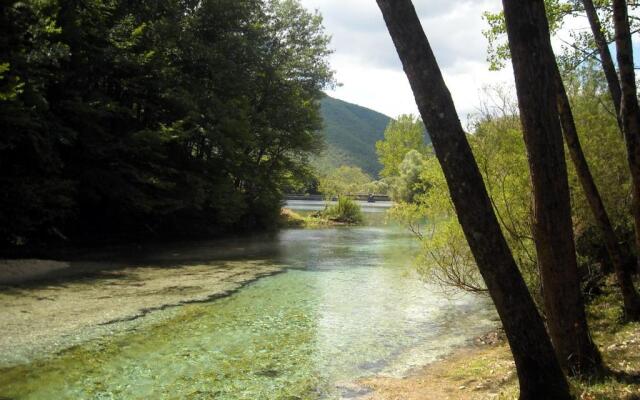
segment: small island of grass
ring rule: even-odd
[[[329,205],[324,209],[313,213],[309,215],[304,216],[288,208],[283,208],[281,214],[281,225],[285,227],[312,227],[325,226],[348,225],[357,225],[363,223],[364,219],[361,208],[356,201],[342,195],[335,204]]]

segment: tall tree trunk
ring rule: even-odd
[[[505,18],[514,72],[525,141],[531,173],[534,201],[534,217],[533,230],[544,294],[543,295],[549,332],[561,364],[572,374],[590,374],[601,369],[601,357],[590,337],[579,280],[572,225],[569,188],[557,103],[557,67],[552,49],[543,0],[503,0]]]
[[[435,152],[444,172],[460,224],[501,319],[515,360],[520,384],[520,399],[571,399],[568,386],[539,314],[502,233],[490,201],[480,173],[457,115],[454,104],[429,43],[410,0],[377,0],[413,91],[419,110],[432,139]]]
[[[628,163],[631,171],[633,199],[632,203],[636,240],[636,252],[640,258],[640,108],[638,104],[633,55],[632,42],[629,24],[626,0],[613,0],[614,23],[616,38],[617,58],[619,69],[621,93],[620,113],[627,150]],[[637,265],[640,266],[640,260]]]
[[[601,63],[605,76],[616,114],[617,121],[622,133],[623,127],[620,112],[621,97],[622,95],[617,73],[611,54],[600,20],[593,2],[593,0],[583,0],[583,3],[589,23],[600,57]]]
[[[615,271],[617,280],[623,296],[625,315],[628,320],[640,320],[640,296],[634,286],[630,271],[625,267],[623,253],[592,175],[580,143],[570,104],[561,76],[556,68],[557,96],[558,110],[566,144],[571,158],[576,170],[579,180],[597,224],[602,234],[609,257]]]

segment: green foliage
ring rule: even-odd
[[[483,13],[483,17],[490,27],[482,32],[488,41],[488,54],[487,61],[489,62],[491,70],[498,70],[504,68],[505,62],[510,59],[510,52],[506,36],[506,28],[503,10],[495,13],[489,12]],[[563,27],[565,17],[572,14],[576,9],[576,5],[574,1],[552,0],[544,0],[550,30],[552,35]]]
[[[282,189],[309,175],[308,159],[321,148],[319,103],[323,89],[334,84],[327,58],[330,51],[320,15],[307,12],[297,1],[232,0],[212,1],[46,1],[30,2],[10,1],[0,9],[0,94],[0,131],[0,242],[35,241],[53,230],[75,238],[119,234],[199,234],[269,225],[278,217]]]
[[[534,293],[540,293],[536,265],[535,250],[531,232],[531,203],[528,165],[518,117],[508,112],[514,107],[502,107],[499,112],[486,109],[474,124],[474,135],[467,136],[505,236],[525,279]],[[436,157],[432,155],[424,159],[419,177],[421,193],[415,195],[412,203],[402,202],[392,210],[392,216],[406,224],[421,239],[422,249],[419,261],[420,271],[427,279],[440,283],[444,287],[455,287],[474,292],[482,292],[486,290],[463,232],[457,219],[446,181]],[[509,100],[501,98],[503,105]]]
[[[594,63],[585,63],[571,74],[567,74],[566,85],[569,93],[582,147],[606,209],[619,239],[625,243],[627,248],[633,248],[633,223],[631,211],[631,184],[627,161],[625,144],[610,106],[610,97],[603,74],[598,65]],[[572,189],[572,205],[577,247],[581,262],[588,265],[597,262],[607,262],[606,250],[599,230],[593,217],[590,207],[578,181],[573,165],[569,163],[569,182]]]
[[[561,37],[562,47],[561,52],[557,54],[559,64],[562,70],[573,70],[586,61],[598,61],[596,47],[592,32],[588,29],[574,29],[569,32],[569,40]],[[482,32],[488,41],[487,58],[491,70],[501,70],[510,58],[510,52],[508,44],[503,11],[483,13],[483,17],[489,27]],[[544,0],[551,35],[555,35],[565,24],[569,18],[587,18],[582,2],[578,0]],[[594,4],[599,14],[605,36],[612,42],[614,35],[612,21],[611,0],[593,0]],[[640,21],[636,18],[630,19],[632,33],[640,26]],[[638,5],[632,2],[629,6],[631,14]]]
[[[604,76],[598,65],[592,62],[584,64],[572,73],[565,80],[582,146],[597,186],[613,223],[618,226],[632,224],[630,212],[631,208],[631,187],[624,140],[617,125],[614,113],[609,106],[610,97]],[[593,217],[582,190],[578,190],[580,186],[572,164],[569,163],[571,188],[575,188],[572,198],[573,213],[583,227],[593,223]]]
[[[337,203],[326,208],[322,213],[322,215],[332,221],[337,222],[351,224],[357,224],[362,223],[364,217],[363,216],[360,206],[353,200],[345,196],[340,196],[337,201]]]
[[[352,165],[360,168],[371,176],[376,177],[380,171],[381,167],[375,153],[375,142],[383,138],[383,132],[391,120],[389,117],[363,107],[326,96],[321,100],[321,112],[323,120],[323,128],[322,132],[326,140],[327,146],[321,157],[315,160],[315,164],[319,170],[325,172],[343,165]]]
[[[536,254],[532,231],[532,202],[529,173],[529,166],[519,119],[514,113],[505,115],[486,115],[476,123],[471,142],[474,153],[503,232],[524,278],[535,297],[540,294],[539,280]]]
[[[450,198],[447,184],[437,159],[433,156],[424,160],[420,178],[430,185],[429,190],[421,195],[412,202],[399,202],[390,212],[392,218],[406,224],[421,242],[421,250],[418,261],[418,270],[427,280],[441,284],[443,288],[456,287],[471,291],[484,291],[484,287],[476,268],[472,255],[457,219],[453,205]]]
[[[382,179],[380,180],[372,181],[365,185],[364,188],[363,193],[374,194],[389,195],[392,188],[388,179]]]
[[[396,176],[400,174],[400,165],[409,151],[415,150],[422,154],[426,154],[428,150],[427,143],[425,139],[426,135],[424,125],[418,117],[411,115],[400,115],[398,119],[390,122],[384,133],[384,140],[376,142],[376,149],[380,162],[384,166],[380,174],[384,177]]]
[[[485,107],[473,124],[473,133],[468,138],[505,237],[521,271],[534,297],[540,301],[540,289],[535,248],[532,232],[532,202],[528,163],[515,100],[504,88],[489,93],[496,107]],[[423,162],[418,180],[422,191],[409,202],[400,202],[392,211],[392,216],[406,224],[421,241],[420,270],[427,278],[448,287],[452,286],[475,292],[484,292],[484,286],[457,218],[440,165],[434,156],[426,156]],[[587,64],[575,71],[568,81],[568,88],[582,145],[604,202],[621,239],[634,243],[630,207],[630,177],[627,169],[625,147],[614,116],[607,107],[608,92],[602,72],[594,65]],[[573,220],[578,246],[578,254],[583,263],[591,264],[604,261],[598,258],[606,254],[590,209],[572,165],[569,163],[569,182],[572,195]]]
[[[505,68],[505,60],[510,59],[510,51],[508,43],[505,39],[506,29],[504,18],[504,13],[501,9],[501,11],[494,13],[488,11],[483,13],[483,18],[487,23],[489,27],[482,32],[488,42],[487,55],[487,61],[489,64],[489,70],[496,71]]]
[[[0,82],[4,82],[0,87],[0,101],[6,101],[15,99],[22,91],[24,84],[20,80],[19,76],[15,76],[9,79],[5,79],[5,75],[7,75],[10,71],[10,63],[0,63]]]
[[[333,170],[319,178],[319,190],[325,197],[330,199],[336,197],[345,195],[356,194],[365,192],[372,180],[370,176],[366,175],[360,168],[349,166],[342,166]]]
[[[412,115],[400,115],[396,121],[391,121],[384,133],[384,140],[376,142],[376,150],[383,168],[381,172],[384,184],[388,187],[388,192],[395,201],[410,202],[415,201],[415,197],[425,191],[427,184],[420,179],[420,173],[426,156],[431,154],[430,141],[429,137],[425,132],[425,127],[420,119]]]
[[[50,132],[58,127],[58,121],[50,115],[50,104],[45,97],[48,83],[59,79],[59,65],[68,54],[68,47],[60,41],[58,29],[52,28],[52,15],[56,12],[55,1],[42,1],[28,3],[4,2],[0,8],[0,142],[0,243],[40,230],[42,234],[52,234],[53,228],[72,215],[74,185],[69,178],[63,176],[63,165],[61,156],[74,134],[64,129],[58,129],[54,135]]]
[[[417,201],[418,197],[428,189],[429,183],[422,180],[421,176],[421,172],[424,168],[426,156],[416,150],[410,150],[405,156],[398,168],[398,175],[390,178],[391,181],[390,190],[392,198],[396,201],[407,202],[411,203]]]

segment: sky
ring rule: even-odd
[[[375,0],[300,0],[308,10],[317,10],[323,15],[326,32],[332,36],[332,46],[334,53],[331,57],[331,63],[338,81],[342,86],[328,92],[331,96],[367,107],[393,117],[408,113],[418,114],[417,108],[408,82]],[[501,6],[501,0],[414,0],[414,4],[453,97],[460,117],[463,121],[478,109],[482,87],[497,84],[513,85],[513,77],[510,67],[498,72],[489,72],[486,60],[487,42],[481,32],[488,27],[482,18],[483,11],[498,11]]]

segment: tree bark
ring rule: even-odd
[[[454,104],[429,43],[410,0],[377,0],[411,86],[423,120],[432,139],[434,149],[445,175],[460,224],[501,319],[514,357],[519,378],[521,399],[571,399],[568,386],[556,357],[540,316],[504,238],[470,147],[457,115]]]
[[[634,286],[630,271],[625,267],[623,253],[603,202],[594,180],[579,140],[569,100],[560,75],[556,68],[557,98],[558,108],[562,129],[569,153],[576,170],[579,180],[597,224],[602,234],[609,257],[615,272],[618,284],[622,292],[625,314],[627,320],[640,320],[640,296]]]
[[[583,3],[592,33],[599,53],[602,66],[616,114],[617,122],[622,133],[623,127],[620,113],[621,95],[621,90],[616,69],[611,54],[600,20],[593,2],[593,0],[583,0]]]
[[[570,198],[562,135],[557,106],[557,66],[551,45],[548,25],[543,0],[503,0],[504,10],[521,117],[531,173],[534,202],[534,216],[533,229],[543,290],[543,296],[547,319],[547,326],[559,360],[569,373],[577,375],[588,374],[601,370],[601,357],[590,337],[579,280],[571,216]]]
[[[632,42],[628,17],[628,8],[625,0],[613,0],[614,25],[616,36],[617,58],[619,70],[621,93],[620,112],[627,151],[627,156],[632,178],[632,213],[634,218],[636,245],[636,254],[640,257],[640,108],[638,104],[633,55]],[[640,268],[640,258],[635,267]]]

